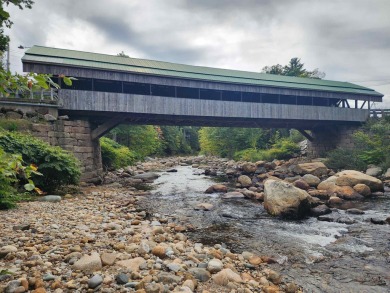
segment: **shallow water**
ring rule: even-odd
[[[389,225],[375,225],[369,222],[371,217],[386,218],[390,213],[390,195],[380,198],[350,204],[347,208],[355,207],[366,211],[365,215],[346,215],[358,222],[352,225],[319,221],[314,217],[299,221],[285,221],[270,217],[259,202],[246,199],[222,199],[220,194],[204,194],[206,188],[215,183],[214,179],[203,175],[197,175],[202,171],[186,166],[179,166],[176,173],[162,172],[160,177],[154,182],[155,188],[150,197],[145,198],[141,205],[149,212],[169,216],[179,223],[193,225],[196,230],[187,234],[194,241],[209,244],[225,243],[232,251],[239,252],[246,250],[273,257],[277,260],[277,264],[272,265],[286,276],[305,288],[305,292],[389,292],[390,280],[390,232]],[[193,209],[198,203],[213,203],[214,209],[210,211],[200,211]],[[343,210],[337,210],[339,214],[345,215]]]

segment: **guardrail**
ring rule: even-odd
[[[377,118],[379,117],[390,116],[390,109],[371,109],[370,112],[370,117]]]
[[[13,99],[27,99],[45,101],[58,101],[58,90],[53,88],[49,89],[51,90],[32,91],[22,92],[17,91],[13,92],[8,92],[7,96],[6,94],[0,93],[0,98]]]

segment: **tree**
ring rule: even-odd
[[[3,53],[7,48],[9,41],[9,37],[5,35],[4,34],[4,27],[10,28],[11,27],[13,23],[10,19],[10,14],[6,11],[4,9],[4,5],[8,6],[10,4],[17,6],[21,9],[26,8],[31,9],[33,4],[34,4],[34,1],[30,0],[0,0],[0,53]]]
[[[131,57],[123,52],[125,51],[121,51],[121,52],[117,54],[117,56],[121,57],[125,57],[127,58]]]
[[[263,67],[262,72],[265,73],[278,75],[291,76],[309,78],[317,79],[321,79],[325,77],[325,73],[319,71],[318,68],[314,69],[313,71],[309,71],[304,68],[304,63],[302,63],[300,58],[295,57],[290,60],[288,65],[283,66],[279,64],[270,66],[267,66]]]

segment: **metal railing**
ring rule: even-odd
[[[390,109],[371,109],[370,112],[370,117],[377,118],[383,117],[386,116],[390,116]]]
[[[22,92],[18,91],[10,92],[6,95],[2,93],[0,93],[0,98],[3,99],[26,99],[38,101],[47,101],[54,102],[58,101],[58,90],[53,88],[49,89],[51,90],[31,91],[24,91]]]

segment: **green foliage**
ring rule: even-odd
[[[170,155],[187,154],[191,154],[199,150],[197,127],[190,127],[168,126],[161,126],[161,135],[160,135],[162,142],[161,148],[159,154],[162,155]]]
[[[287,159],[298,153],[299,153],[300,149],[298,145],[289,138],[279,138],[272,146],[270,149],[263,149],[259,150],[253,149],[246,149],[235,153],[234,158],[237,160],[242,160],[251,161],[255,162],[260,160],[271,161],[275,159]]]
[[[271,74],[288,76],[303,77],[308,78],[321,79],[325,77],[325,73],[321,72],[317,69],[312,70],[314,71],[309,71],[305,69],[304,70],[304,65],[299,58],[296,58],[296,57],[291,59],[287,65],[283,66],[279,64],[270,66],[267,66],[263,67],[262,72],[264,73]]]
[[[24,119],[0,119],[0,128],[1,128],[8,131],[23,131],[30,130],[32,125],[31,122]]]
[[[328,156],[328,161],[327,163],[330,168],[339,169],[350,169],[365,170],[368,164],[373,164],[378,165],[385,169],[390,168],[390,119],[386,117],[378,120],[370,120],[359,130],[354,133],[352,137],[355,145],[354,150],[344,149],[339,149],[329,152]]]
[[[232,158],[236,152],[246,149],[250,149],[266,148],[269,141],[273,133],[269,130],[250,128],[231,128],[223,127],[219,128],[215,127],[204,127],[199,130],[199,141],[201,153],[208,155],[214,155]]]
[[[139,158],[154,154],[160,149],[161,143],[157,129],[153,126],[149,125],[122,125],[117,127],[110,132],[110,137],[115,139],[115,141],[122,145],[127,146],[132,152],[136,153]]]
[[[30,165],[31,164],[37,165],[43,176],[37,176],[33,173],[32,178],[36,185],[45,191],[50,192],[54,191],[62,186],[72,184],[77,184],[80,176],[79,164],[76,158],[71,154],[58,147],[54,147],[45,142],[35,138],[30,135],[13,132],[0,131],[0,147],[4,149],[7,153],[14,154],[21,154],[23,161]]]
[[[136,154],[127,147],[119,144],[112,140],[106,137],[102,137],[100,140],[102,157],[103,164],[106,168],[110,169],[114,168],[115,169],[127,166],[132,165],[137,161],[138,157]]]
[[[3,149],[0,148],[0,209],[7,209],[15,207],[15,202],[20,198],[17,194],[17,189],[21,184],[26,191],[40,190],[35,187],[34,183],[31,179],[32,174],[41,175],[33,165],[27,166],[23,165],[23,163],[21,155],[11,154],[6,153]]]

